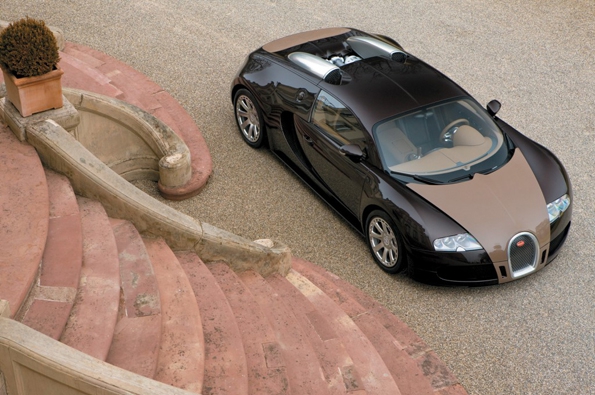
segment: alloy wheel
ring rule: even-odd
[[[261,128],[258,111],[251,99],[245,95],[240,95],[236,101],[236,116],[239,127],[246,140],[252,143],[256,143],[259,141]]]
[[[388,268],[392,268],[397,264],[399,256],[399,248],[395,233],[387,221],[380,217],[373,217],[369,223],[368,230],[368,238],[373,253],[377,261]]]

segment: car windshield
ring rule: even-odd
[[[508,147],[503,134],[487,112],[470,98],[460,98],[422,108],[403,116],[394,117],[378,123],[374,128],[374,133],[378,151],[384,167],[394,174],[413,175],[441,182],[453,181],[457,178],[472,175],[476,172],[487,172],[505,163],[508,157]]]

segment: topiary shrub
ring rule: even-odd
[[[6,71],[18,78],[37,76],[47,73],[55,69],[60,59],[56,40],[54,35],[50,29],[45,25],[44,21],[27,17],[12,23],[0,33],[0,66]]]

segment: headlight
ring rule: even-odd
[[[565,195],[547,205],[547,209],[550,223],[554,222],[555,220],[559,218],[564,211],[569,207],[570,203],[570,198],[566,193]]]
[[[459,251],[457,252],[466,251],[479,250],[483,248],[474,237],[467,233],[446,237],[435,240],[433,244],[436,251]]]

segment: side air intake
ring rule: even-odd
[[[289,60],[293,63],[308,71],[321,78],[328,83],[337,85],[341,83],[341,71],[337,66],[323,59],[311,54],[303,52],[295,52],[288,55]]]
[[[398,62],[403,63],[407,60],[407,55],[404,51],[392,45],[371,37],[354,36],[347,38],[346,41],[351,47],[361,58],[366,59],[372,57],[378,56],[391,59]]]

